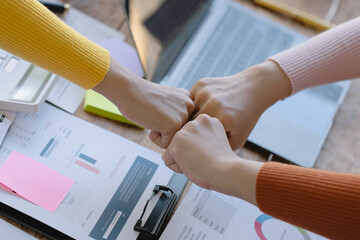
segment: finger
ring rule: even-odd
[[[187,90],[182,88],[178,88],[185,93],[189,98],[191,98],[191,94],[190,91]]]
[[[193,101],[192,100],[188,102],[187,105],[188,116],[187,120],[191,119],[191,117],[195,109],[195,105]]]
[[[149,137],[151,141],[160,147],[165,149],[166,148],[167,148],[171,141],[174,134],[161,133],[156,131],[151,131]]]
[[[163,145],[161,141],[161,133],[156,131],[151,131],[149,135],[150,140],[154,143],[160,147],[164,146]]]
[[[196,113],[195,111],[191,118],[191,120],[195,120],[201,113],[202,115],[202,111],[199,109]]]
[[[193,99],[196,108],[200,110],[200,109],[205,107],[208,103],[209,97],[208,95],[200,91],[199,92],[196,96],[195,94],[194,101]]]
[[[175,172],[179,173],[183,173],[182,172],[180,168],[170,155],[170,151],[168,148],[166,151],[162,153],[162,157],[165,164],[165,165]]]
[[[216,117],[216,114],[212,114],[209,110],[209,109],[208,105],[204,105],[200,107],[198,111],[194,114],[193,115],[193,119],[196,119],[198,116],[203,114],[206,115],[213,117]]]
[[[160,140],[161,145],[160,146],[165,149],[166,148],[167,148],[170,143],[172,139],[175,134],[175,132],[171,133],[167,132],[163,133],[161,133]]]
[[[195,100],[193,99],[197,96],[198,92],[201,88],[199,82],[197,81],[192,87],[189,92],[190,92],[190,95],[193,100]]]
[[[205,104],[201,106],[197,112],[193,114],[193,119],[197,118],[199,115],[204,114],[208,115],[208,116],[216,118],[220,120],[221,121],[223,120],[223,116],[221,107],[218,107],[214,105],[216,104],[212,104],[208,102],[205,103]]]
[[[240,135],[230,136],[228,139],[231,147],[234,151],[243,147],[247,139],[247,135],[245,136],[244,137],[241,133]]]
[[[195,109],[198,109],[202,107],[206,103],[208,99],[208,95],[204,90],[203,84],[198,81],[198,82],[194,84],[194,85],[190,91],[191,97],[195,105]]]
[[[192,113],[189,118],[191,120],[195,119],[197,117],[194,117],[200,115],[198,114],[200,110],[200,107],[195,104],[194,105],[194,109]]]
[[[209,114],[206,111],[208,104],[207,106],[207,102],[205,102],[201,104],[196,104],[194,101],[195,105],[195,109],[192,115],[192,120],[196,119],[199,115],[204,114]]]

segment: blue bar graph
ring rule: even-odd
[[[96,160],[86,155],[81,153],[79,156],[79,158],[80,158],[92,164],[95,164],[96,162]]]
[[[55,148],[59,142],[57,141],[55,141],[50,147],[47,151],[45,155],[46,158],[48,158]]]
[[[41,151],[40,155],[42,158],[54,142],[56,140],[53,138],[51,138],[43,150]]]

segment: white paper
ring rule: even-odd
[[[71,8],[62,20],[78,32],[89,39],[95,42],[99,42],[106,39],[116,37],[116,38],[124,41],[125,35],[118,31],[112,28],[81,12],[74,8]],[[85,90],[73,83],[61,77],[57,77],[56,83],[47,97],[47,101],[64,110],[72,114],[75,112],[81,103],[85,95]]]
[[[0,201],[61,231],[75,239],[92,239],[89,235],[93,232],[101,234],[101,238],[96,236],[95,239],[101,239],[109,228],[110,233],[108,239],[136,239],[138,234],[132,228],[141,214],[146,201],[150,196],[155,184],[167,184],[173,173],[164,164],[159,154],[110,132],[75,117],[45,103],[35,114],[19,113],[12,124],[0,150],[0,166],[3,164],[13,149],[46,165],[76,181],[74,185],[54,214],[25,200],[0,190]],[[100,218],[109,210],[111,214],[106,220],[101,221],[104,225],[96,225]],[[117,224],[125,221],[121,233],[117,233],[120,229]],[[114,196],[114,200],[121,199],[121,203],[117,204],[111,203]],[[143,190],[138,190],[137,186],[143,186]],[[115,215],[119,217],[118,221],[114,220]],[[135,204],[132,208],[127,205]]]
[[[86,90],[67,80],[58,76],[57,75],[56,80],[56,81],[54,85],[46,99],[46,101],[47,101],[60,108],[72,114],[74,114],[77,109],[82,102],[85,96]]]
[[[161,237],[160,240],[241,240],[310,240],[324,240],[324,238],[307,231],[299,229],[291,225],[264,214],[256,207],[242,200],[212,191],[204,189],[192,184],[188,192],[182,201]]]
[[[7,222],[2,219],[0,219],[0,225],[1,239],[12,240],[20,240],[18,239],[25,240],[35,240],[36,238],[16,227]]]
[[[2,142],[4,139],[12,122],[16,115],[16,112],[15,112],[0,110],[0,144],[1,146]]]

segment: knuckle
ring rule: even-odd
[[[189,99],[190,97],[190,92],[188,90],[184,89],[180,89],[181,97],[182,98]]]
[[[209,105],[213,106],[211,107],[216,107],[220,109],[223,107],[223,104],[221,100],[217,97],[212,95],[213,96],[210,96],[208,101]]]
[[[206,87],[203,87],[199,94],[199,97],[209,99],[213,98],[212,97],[212,93],[210,89]]]
[[[184,101],[186,106],[194,106],[194,104],[193,100],[189,97]]]
[[[170,129],[177,130],[181,128],[183,124],[183,117],[180,115],[188,115],[184,113],[183,114],[179,114],[179,115],[168,120],[170,121],[168,121],[169,127]],[[173,131],[168,131],[169,133]]]
[[[165,160],[165,165],[168,167],[170,167],[173,163],[174,162],[166,161]]]
[[[206,86],[209,79],[207,78],[202,78],[200,79],[195,83],[198,87],[202,87]]]
[[[197,119],[201,124],[207,123],[210,122],[211,117],[209,115],[205,114],[200,114]]]
[[[184,138],[186,138],[186,134],[185,134],[184,130],[183,130],[176,132],[174,136],[174,140],[176,141],[177,145],[181,144]],[[172,151],[178,150],[176,149],[172,149]]]
[[[190,112],[190,114],[194,111],[195,107],[195,105],[192,101],[188,103],[187,106],[187,108],[188,112],[187,110],[188,116]]]

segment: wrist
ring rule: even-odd
[[[217,181],[223,185],[216,187],[219,189],[212,189],[235,197],[240,198],[256,206],[257,206],[256,199],[256,183],[258,174],[260,170],[264,163],[243,159],[234,154],[234,157],[228,161],[222,166],[218,168],[218,172],[216,172]]]
[[[136,75],[130,71],[113,59],[111,59],[110,67],[105,77],[97,86],[92,89],[101,94],[107,98],[117,106],[121,106],[131,95],[132,89],[136,89],[137,80],[138,76],[134,76]]]
[[[263,105],[266,109],[278,101],[288,97],[291,93],[292,86],[290,80],[281,68],[277,63],[271,60],[266,61],[250,68],[247,71],[254,75],[250,80],[250,83],[254,91],[258,96],[258,100],[262,101]]]

